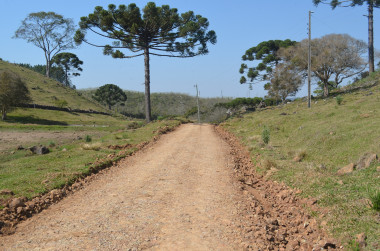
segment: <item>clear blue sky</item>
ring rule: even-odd
[[[240,74],[238,72],[241,62],[241,57],[247,49],[263,41],[274,39],[290,39],[299,41],[307,37],[308,10],[314,11],[312,22],[312,37],[316,38],[331,33],[346,33],[356,38],[367,42],[368,35],[367,31],[368,21],[366,17],[367,11],[365,7],[339,8],[333,10],[327,5],[314,6],[311,0],[274,0],[270,1],[248,0],[157,0],[156,5],[166,4],[176,8],[181,12],[191,10],[209,19],[211,29],[215,30],[218,38],[218,44],[209,46],[210,54],[187,59],[159,58],[151,57],[151,92],[177,92],[195,95],[194,84],[198,84],[202,97],[227,96],[231,97],[264,96],[265,92],[261,85],[254,85],[252,91],[248,91],[248,85],[239,85]],[[94,0],[90,1],[82,0],[0,0],[0,7],[2,14],[0,18],[1,35],[0,46],[0,58],[9,62],[37,64],[45,64],[44,57],[42,50],[24,40],[11,38],[23,20],[29,13],[43,11],[53,11],[73,20],[76,25],[81,17],[93,12],[95,6],[107,7],[111,3],[118,5],[123,4],[135,3],[141,8],[149,1]],[[82,75],[72,79],[77,88],[94,88],[109,83],[115,84],[126,90],[144,91],[144,71],[143,58],[129,59],[114,59],[109,56],[104,56],[101,49],[84,44],[72,51],[84,62]],[[380,48],[380,40],[376,36],[380,28],[379,18],[380,10],[375,9],[375,48]]]

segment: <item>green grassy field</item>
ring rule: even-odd
[[[369,249],[375,250],[380,248],[379,238],[380,234],[380,213],[373,210],[369,204],[370,192],[380,191],[380,173],[375,170],[380,163],[374,163],[367,169],[354,171],[353,173],[342,176],[337,175],[337,171],[342,167],[351,163],[356,163],[361,156],[366,153],[375,153],[380,155],[380,85],[375,86],[344,94],[340,94],[344,101],[339,106],[335,97],[313,100],[311,109],[308,109],[305,101],[299,100],[283,106],[274,107],[248,114],[240,118],[232,118],[221,125],[227,129],[237,135],[250,151],[258,172],[265,174],[271,168],[276,168],[275,173],[271,178],[285,183],[292,187],[301,189],[304,193],[300,196],[317,198],[320,206],[328,208],[330,213],[326,215],[321,215],[317,212],[310,212],[315,216],[328,223],[328,227],[332,234],[347,244],[354,239],[356,234],[363,232],[368,236]],[[266,146],[262,140],[262,133],[265,126],[270,129],[270,142]],[[380,83],[380,75],[378,74],[358,84],[375,83]],[[304,158],[301,162],[295,162],[293,158],[298,155]]]
[[[157,131],[165,126],[174,127],[182,123],[177,120],[169,120],[153,122],[143,126],[143,122],[139,121],[127,121],[123,119],[110,117],[104,118],[100,115],[93,115],[90,125],[94,121],[102,125],[109,125],[106,127],[71,127],[59,125],[21,124],[16,130],[13,126],[13,122],[4,122],[0,123],[0,129],[16,132],[29,132],[31,133],[53,131],[56,133],[78,130],[86,133],[86,137],[75,140],[69,140],[64,144],[51,143],[49,147],[51,152],[45,155],[37,155],[33,154],[28,150],[16,150],[10,151],[0,154],[0,190],[4,189],[8,189],[14,192],[14,197],[24,196],[30,198],[62,186],[85,174],[89,173],[90,168],[95,160],[104,158],[112,154],[118,154],[120,150],[109,149],[109,145],[123,145],[130,144],[132,145],[124,155],[116,157],[117,159],[127,155],[137,149],[136,146],[143,142],[149,141],[160,132]],[[34,114],[35,121],[46,120]],[[70,115],[65,115],[68,117],[62,116],[62,120],[67,122]],[[0,194],[0,200],[10,198]],[[64,112],[54,111],[56,117]],[[84,123],[85,116],[81,115],[82,120],[80,122]],[[17,116],[11,113],[10,117]],[[72,123],[80,123],[77,120]]]
[[[67,107],[74,109],[80,109],[87,110],[91,109],[97,111],[108,112],[105,108],[92,100],[90,100],[85,97],[80,93],[75,90],[69,88],[64,86],[60,83],[56,81],[31,70],[4,61],[0,61],[0,72],[7,71],[18,75],[26,84],[30,92],[32,100],[32,103],[42,105],[56,106],[57,102],[64,100],[68,103]]]

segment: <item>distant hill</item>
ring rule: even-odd
[[[185,115],[192,109],[196,108],[196,97],[191,96],[186,94],[176,93],[152,93],[151,96],[152,112],[152,116],[156,118],[160,116],[181,116]],[[144,93],[141,92],[129,91],[126,90],[127,100],[125,106],[120,106],[115,109],[124,114],[136,117],[144,118]],[[204,119],[207,119],[209,112],[213,110],[214,105],[218,103],[223,103],[231,101],[231,98],[200,98],[200,109],[203,115]],[[96,89],[83,89],[78,91],[80,92],[90,100],[92,96],[95,93]]]
[[[0,72],[7,71],[18,75],[26,84],[30,92],[32,97],[33,103],[41,105],[56,106],[61,101],[65,100],[67,102],[67,106],[73,109],[90,110],[88,109],[104,112],[108,112],[105,108],[96,102],[83,96],[80,92],[67,87],[55,80],[48,78],[41,74],[20,66],[9,63],[4,61],[0,61]]]

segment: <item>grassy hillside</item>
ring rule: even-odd
[[[186,94],[174,93],[151,93],[152,115],[156,118],[160,116],[166,116],[185,115],[188,111],[196,106],[196,98],[192,96]],[[140,92],[129,91],[125,91],[127,97],[127,101],[125,106],[116,108],[119,112],[136,117],[144,118],[145,111],[144,110],[144,93]],[[214,105],[217,103],[227,102],[231,100],[230,98],[200,98],[200,105],[202,113],[204,113],[203,120],[205,121],[210,115],[208,112],[212,110]],[[79,91],[85,96],[90,100],[92,96],[95,93],[96,89],[84,89]]]
[[[56,106],[57,101],[66,100],[69,108],[76,109],[89,110],[89,109],[106,112],[106,109],[92,100],[88,100],[87,98],[83,97],[81,93],[77,92],[77,91],[64,86],[60,83],[52,79],[46,77],[38,73],[22,67],[4,61],[0,61],[0,73],[4,71],[8,71],[17,74],[27,85],[32,97],[33,103],[43,105]]]
[[[273,107],[248,114],[240,118],[232,118],[221,125],[241,138],[252,154],[252,159],[256,165],[258,171],[275,180],[282,181],[290,186],[303,190],[301,196],[317,198],[319,206],[329,208],[329,213],[312,212],[321,222],[326,223],[331,232],[349,246],[354,246],[355,235],[364,232],[368,237],[368,249],[373,250],[380,249],[379,237],[380,233],[379,217],[380,213],[372,208],[370,198],[376,191],[380,194],[380,172],[376,170],[380,165],[376,160],[369,168],[358,170],[342,176],[337,174],[338,169],[351,163],[356,163],[366,153],[380,154],[380,74],[378,73],[352,86],[348,86],[326,99],[317,99],[313,101],[311,109],[307,109],[307,103],[303,100],[298,100],[283,106]],[[270,140],[268,145],[262,142],[262,134],[265,127],[270,129]],[[353,90],[358,86],[368,86],[357,90]],[[336,100],[342,100],[340,106]]]

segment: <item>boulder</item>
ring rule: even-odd
[[[377,160],[377,155],[373,153],[367,153],[360,157],[360,158],[356,165],[356,169],[359,169],[357,170],[368,168],[373,162]]]
[[[30,147],[29,149],[32,153],[42,155],[42,154],[46,154],[50,152],[50,150],[45,146],[32,146],[34,147]]]
[[[22,207],[24,206],[24,202],[23,202],[22,198],[16,198],[12,200],[9,204],[9,208],[12,209],[17,209],[18,207]]]
[[[355,164],[354,163],[350,163],[349,165],[343,167],[337,171],[338,176],[339,175],[343,175],[348,174],[353,172],[355,168]]]

